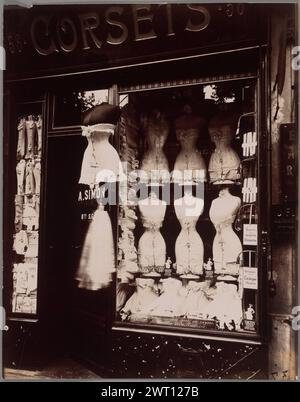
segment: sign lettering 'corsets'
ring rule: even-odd
[[[86,70],[87,66],[91,68],[101,68],[147,62],[198,53],[202,50],[212,52],[222,47],[232,48],[262,43],[266,37],[266,27],[264,15],[254,4],[227,4],[128,4],[56,6],[55,10],[48,6],[33,7],[29,9],[5,10],[6,23],[4,27],[4,40],[6,53],[7,71],[11,78],[17,78],[35,75],[42,75],[45,71],[58,73],[77,70]],[[239,35],[235,35],[238,29]],[[22,57],[22,63],[18,62]]]
[[[91,12],[79,13],[74,19],[68,16],[63,16],[54,23],[52,15],[40,15],[34,18],[32,22],[30,32],[33,45],[36,51],[41,55],[46,56],[54,53],[65,52],[71,52],[81,46],[82,50],[88,50],[94,47],[100,49],[105,43],[109,45],[120,45],[130,40],[128,25],[133,26],[133,35],[132,40],[136,42],[152,39],[159,37],[155,31],[154,24],[155,13],[151,9],[151,5],[131,5],[131,20],[129,23],[124,16],[124,9],[121,5],[108,7],[104,13],[104,22],[100,17],[99,13],[95,12]],[[190,15],[183,30],[191,32],[198,32],[204,30],[210,23],[210,14],[207,8],[200,5],[195,4],[193,5],[187,5]],[[172,13],[172,7],[169,3],[158,7],[155,12],[162,12],[161,7],[164,7],[163,14],[166,31],[165,36],[171,36],[175,35]]]

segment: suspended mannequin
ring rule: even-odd
[[[141,169],[145,174],[144,181],[161,182],[168,181],[169,177],[169,168],[168,161],[164,153],[163,148],[166,142],[169,132],[169,123],[164,115],[159,110],[154,110],[148,117],[144,118],[143,123],[146,148],[141,165]]]
[[[223,112],[212,118],[209,124],[209,128],[208,128],[211,140],[215,145],[215,149],[211,156],[208,169],[210,181],[215,184],[227,184],[232,183],[240,178],[240,159],[237,153],[232,148],[230,144],[234,137],[237,126],[237,117],[234,115],[229,115]]]
[[[175,125],[176,137],[181,146],[181,149],[176,159],[173,174],[173,180],[176,182],[191,181],[198,182],[205,181],[206,177],[206,169],[205,162],[201,154],[197,148],[197,142],[199,137],[203,131],[205,122],[203,118],[194,115],[190,105],[185,105],[182,113],[175,121]]]

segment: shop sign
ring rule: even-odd
[[[100,5],[74,6],[35,6],[30,9],[5,9],[4,18],[5,46],[7,57],[7,69],[9,73],[21,73],[59,69],[72,69],[95,65],[102,67],[155,60],[201,49],[213,50],[222,45],[248,41],[259,43],[264,40],[265,25],[263,13],[264,9],[254,4],[237,3],[219,4],[165,4]]]

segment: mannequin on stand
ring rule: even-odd
[[[240,198],[230,194],[228,186],[219,191],[219,196],[215,199],[212,202],[209,214],[210,218],[216,229],[216,233],[213,244],[213,256],[215,271],[216,274],[232,275],[238,275],[239,269],[238,258],[243,249],[239,238],[233,230],[232,225],[234,223],[236,216],[241,204]]]
[[[193,115],[190,105],[185,105],[184,107],[183,114],[176,119],[175,122],[176,137],[181,146],[181,149],[176,159],[173,174],[173,179],[175,182],[192,181],[197,182],[205,181],[206,177],[206,169],[205,162],[201,154],[197,148],[197,141],[203,130],[205,122],[203,118]]]
[[[209,124],[209,133],[212,141],[215,145],[215,150],[212,154],[210,159],[208,168],[209,172],[210,181],[215,184],[225,184],[232,183],[240,178],[239,168],[240,170],[240,159],[237,153],[232,148],[230,144],[234,137],[236,131],[237,121],[236,117],[232,115],[228,115],[224,113],[219,113],[217,116],[213,117]]]
[[[196,229],[196,225],[199,218],[203,211],[204,205],[204,200],[193,196],[191,190],[185,190],[185,193],[183,197],[175,200],[174,205],[176,215],[181,225],[181,231],[175,243],[175,249],[177,273],[185,278],[197,279],[203,272],[203,257],[204,249],[202,240]]]
[[[87,137],[88,141],[88,145],[85,151],[82,164],[81,177],[79,183],[88,185],[97,189],[99,182],[118,180],[119,176],[120,162],[119,157],[116,151],[109,143],[109,138],[114,132],[120,113],[119,107],[107,104],[101,104],[87,111],[83,120],[83,135]],[[79,282],[78,286],[90,290],[97,290],[109,286],[112,280],[112,275],[115,271],[115,256],[112,227],[110,217],[107,211],[105,211],[100,199],[98,199],[98,205],[88,229],[84,243],[77,273],[75,279]],[[104,188],[98,187],[102,197],[104,197]]]
[[[149,115],[151,116],[145,118],[143,123],[146,146],[147,148],[142,160],[141,166],[141,170],[147,174],[147,182],[151,181],[159,183],[160,182],[169,179],[169,168],[168,161],[164,153],[163,148],[166,142],[169,132],[169,123],[163,114],[159,110],[155,110]]]
[[[141,272],[146,276],[161,276],[159,272],[164,270],[166,259],[166,244],[160,232],[160,227],[162,226],[166,210],[166,202],[159,199],[155,193],[156,192],[150,192],[149,196],[145,199],[138,202],[138,206],[141,213],[143,225],[145,229],[145,231],[141,237],[138,244],[138,248],[139,264]]]
[[[122,167],[118,153],[109,141],[110,136],[115,134],[114,133],[117,121],[119,117],[119,108],[108,104],[101,104],[91,109],[84,117],[82,129],[82,135],[87,138],[88,144],[84,153],[79,184],[84,184],[92,186],[97,182],[113,182],[119,179],[123,174]],[[102,123],[103,118],[109,119],[109,121],[113,121],[113,123]],[[117,113],[114,109],[118,109]]]

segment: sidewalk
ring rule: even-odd
[[[71,359],[67,358],[63,358],[53,362],[48,366],[46,366],[43,370],[39,371],[20,370],[8,368],[4,368],[4,376],[5,380],[22,380],[57,379],[84,379],[88,380],[99,379],[100,377],[75,361]]]

